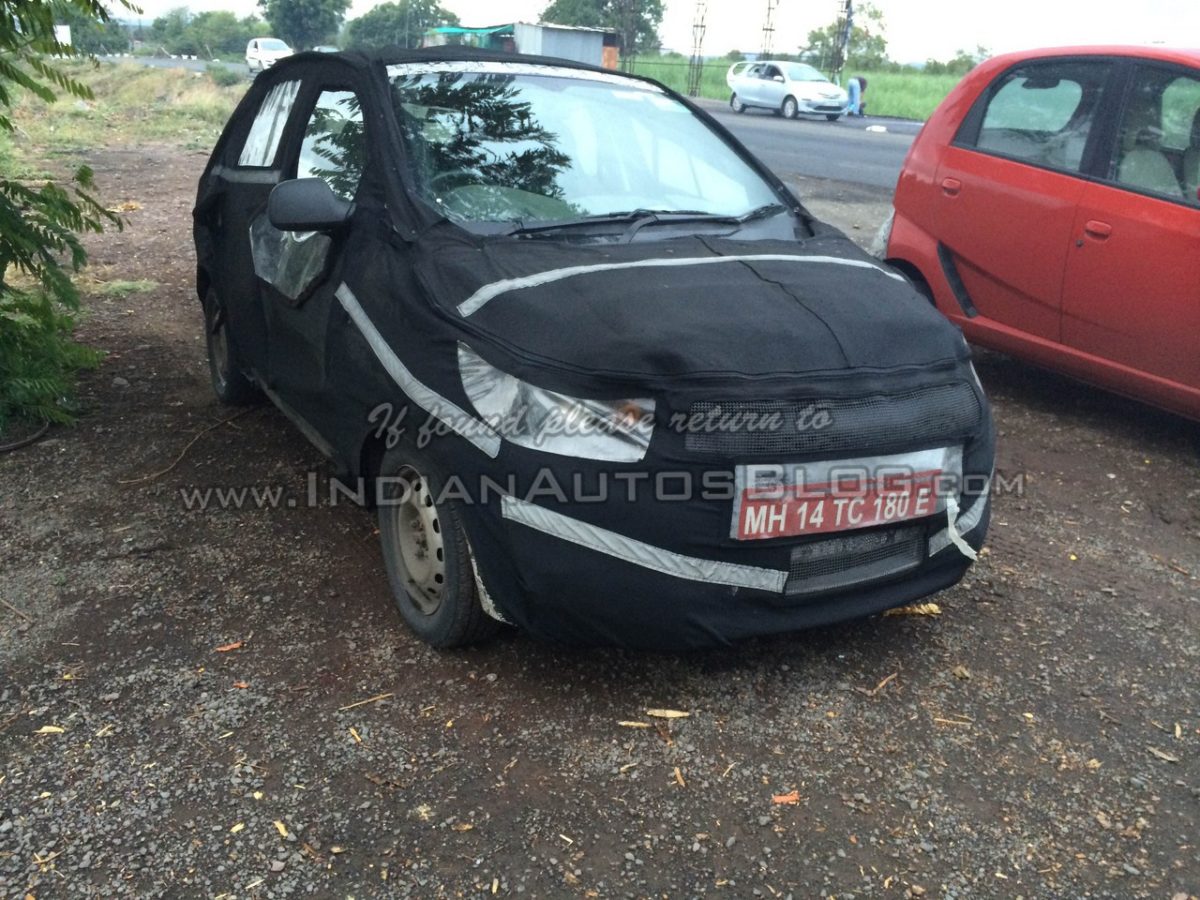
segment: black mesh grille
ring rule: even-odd
[[[758,454],[815,454],[867,449],[874,453],[970,435],[977,430],[983,412],[977,397],[969,383],[936,386],[897,394],[830,400],[696,402],[691,405],[685,429],[685,447],[692,452],[730,456]],[[825,413],[829,423],[819,428],[810,427]]]
[[[921,525],[894,528],[819,540],[796,547],[792,552],[789,576],[785,586],[785,595],[791,597],[801,596],[839,589],[902,573],[918,566],[926,555],[925,527]]]

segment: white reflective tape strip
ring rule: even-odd
[[[376,329],[348,286],[344,283],[337,288],[336,296],[387,372],[404,393],[418,406],[447,425],[490,457],[494,458],[498,455],[501,439],[483,423],[471,416],[451,401],[436,393],[414,377],[396,355],[388,343]]]
[[[481,576],[476,556],[468,543],[468,548],[480,605],[485,614],[494,619],[505,624],[512,624],[500,613],[486,587]]]
[[[954,536],[958,537],[958,541],[966,544],[961,536],[969,533],[979,525],[989,500],[990,482],[990,477],[983,489],[977,497],[971,507],[960,515],[949,520],[954,524]],[[928,556],[934,556],[954,543],[961,551],[962,547],[951,537],[951,529],[949,525],[937,533],[929,541]],[[968,558],[975,559],[977,555],[974,550],[967,545],[971,552]]]
[[[280,181],[281,173],[275,170],[251,169],[237,169],[220,166],[215,166],[210,173],[213,177],[219,178],[231,183],[266,184],[275,184]]]
[[[511,496],[504,496],[501,509],[505,518],[578,545],[669,576],[700,582],[782,593],[788,577],[785,571],[708,560],[681,555],[572,518]]]
[[[513,291],[542,285],[578,276],[601,272],[641,268],[693,266],[737,262],[786,262],[804,264],[825,264],[870,269],[895,280],[904,281],[901,275],[887,271],[876,264],[867,261],[825,256],[785,254],[758,254],[684,258],[657,258],[624,262],[564,267],[526,276],[505,279],[483,286],[456,308],[463,317],[471,315],[499,295]]]
[[[958,504],[956,496],[952,496],[947,499],[947,506],[946,510],[948,523],[946,530],[946,534],[949,540],[964,556],[973,561],[977,558],[977,553],[963,538],[958,529]]]

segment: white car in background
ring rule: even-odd
[[[736,63],[730,67],[725,79],[731,91],[730,104],[734,112],[743,113],[749,108],[763,108],[789,119],[802,115],[822,115],[834,122],[846,112],[849,102],[847,92],[832,82],[817,69],[804,63],[781,61],[762,60]]]
[[[293,49],[280,39],[269,37],[252,38],[248,43],[245,57],[246,65],[251,73],[264,71],[279,60],[293,55]]]

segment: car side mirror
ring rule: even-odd
[[[271,225],[282,231],[327,232],[337,230],[346,224],[353,210],[353,203],[337,196],[326,182],[319,178],[300,178],[281,182],[273,188],[268,199],[267,212]]]
[[[772,77],[773,81],[781,83],[785,81],[784,77],[781,75],[776,75]]]

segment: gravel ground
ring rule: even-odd
[[[1000,427],[999,473],[1015,487],[997,497],[990,545],[968,578],[923,615],[889,616],[685,656],[561,650],[512,633],[473,651],[437,654],[408,635],[391,607],[371,515],[348,506],[187,510],[179,490],[195,486],[281,485],[294,500],[325,463],[278,413],[265,406],[203,433],[228,415],[210,396],[191,277],[189,210],[202,155],[141,148],[93,154],[107,200],[134,204],[129,231],[92,241],[97,277],[156,280],[153,292],[92,298],[83,338],[112,352],[83,382],[86,416],[0,463],[0,896],[692,897],[1193,897],[1200,892],[1200,427],[988,353],[978,363]],[[867,242],[887,208],[887,196],[831,182],[801,184],[816,211]],[[647,709],[686,711],[687,717],[654,718]]]

